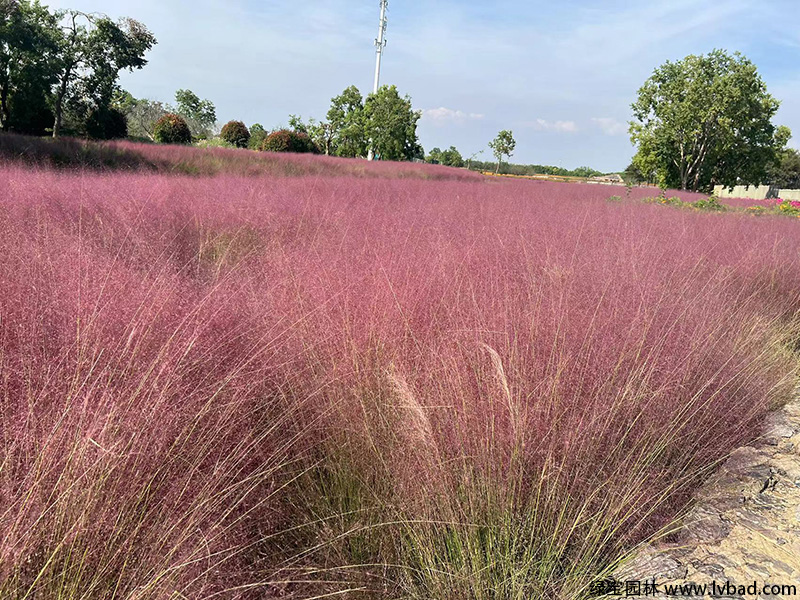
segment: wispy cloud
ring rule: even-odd
[[[444,107],[428,109],[422,109],[422,117],[438,124],[451,123],[464,123],[468,121],[480,120],[484,118],[484,114],[474,113],[468,113],[461,110],[457,110]]]
[[[524,122],[523,125],[538,131],[554,131],[564,133],[577,133],[579,129],[576,123],[570,120],[564,120],[550,121],[540,118],[533,121]]]
[[[604,134],[611,136],[625,135],[628,130],[628,125],[613,118],[605,117],[595,117],[590,120],[605,133]]]

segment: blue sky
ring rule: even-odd
[[[646,2],[569,0],[559,2],[411,0],[390,0],[388,41],[381,80],[412,96],[414,107],[424,111],[418,130],[424,149],[454,145],[466,156],[485,149],[481,158],[489,160],[487,144],[500,129],[512,129],[518,142],[513,162],[551,164],[570,168],[586,165],[605,171],[622,170],[633,156],[626,125],[637,89],[660,63],[717,48],[740,51],[755,62],[771,93],[783,102],[775,123],[789,125],[797,134],[790,144],[800,148],[800,2],[796,0],[650,0]],[[122,84],[136,96],[171,101],[177,88],[188,88],[216,103],[219,120],[238,119],[271,127],[286,123],[290,113],[323,119],[331,98],[352,83],[365,92],[371,89],[375,55],[372,43],[377,33],[379,0],[43,0],[52,7],[102,12],[114,17],[129,16],[144,22],[160,40],[144,70],[122,76]]]

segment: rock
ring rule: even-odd
[[[744,447],[738,449],[733,452],[725,463],[723,468],[729,472],[741,477],[762,479],[766,479],[770,475],[770,471],[768,463],[769,456],[752,447]]]
[[[793,437],[796,432],[787,415],[782,411],[771,414],[767,418],[764,425],[764,433],[761,439],[765,443],[771,445],[778,445],[781,440]]]
[[[654,578],[658,581],[663,580],[672,580],[683,577],[686,572],[686,567],[676,560],[665,551],[659,551],[649,546],[642,549],[633,560],[623,566],[614,576],[619,580],[648,580]]]
[[[686,541],[697,543],[713,543],[719,541],[727,536],[730,532],[731,526],[723,520],[718,512],[703,506],[697,505],[684,517],[682,536]]]

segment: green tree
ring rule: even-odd
[[[508,159],[512,156],[516,146],[516,142],[511,131],[509,130],[501,130],[493,141],[488,144],[493,153],[497,161],[496,173],[499,173],[500,168],[503,157],[507,157]]]
[[[800,152],[792,148],[785,148],[780,152],[779,161],[770,171],[768,181],[770,184],[783,189],[800,189]]]
[[[464,166],[465,162],[461,154],[454,146],[450,146],[448,149],[444,150],[437,148],[433,149],[428,156],[427,161],[436,164],[441,164],[447,166],[460,168]]]
[[[255,123],[250,128],[250,138],[248,144],[248,148],[252,150],[258,150],[262,145],[264,141],[268,136],[268,133],[264,127],[260,123]]]
[[[307,123],[303,121],[301,117],[294,115],[290,115],[289,120],[289,127],[294,131],[298,133],[305,133],[310,137],[317,149],[327,155],[331,154],[334,142],[332,126],[326,122],[317,122],[314,118],[310,118]]]
[[[426,162],[433,164],[441,164],[442,158],[442,150],[438,147],[434,147],[430,152],[426,158]]]
[[[639,90],[637,101],[632,105],[634,118],[630,125],[631,140],[638,148],[636,163],[643,173],[654,167],[660,184],[694,190],[708,190],[717,184],[731,187],[738,184],[757,185],[766,179],[769,167],[777,160],[777,154],[788,139],[788,129],[775,127],[771,121],[780,103],[767,93],[765,85],[753,64],[739,53],[731,55],[721,50],[715,50],[707,55],[691,55],[677,62],[667,62],[658,68]]]
[[[357,87],[349,86],[340,95],[332,98],[330,108],[327,114],[327,121],[329,125],[330,144],[328,153],[343,157],[365,157],[367,152],[367,141],[363,98]]]
[[[647,178],[638,167],[636,163],[632,161],[622,174],[623,179],[627,185],[637,185],[646,182]]]
[[[137,138],[148,139],[155,142],[155,125],[161,118],[173,111],[170,107],[160,102],[146,99],[136,99],[132,97],[123,99],[118,108],[125,114],[128,128],[128,134],[132,137]]]
[[[364,104],[364,117],[366,137],[370,142],[375,155],[382,160],[410,160],[422,158],[424,154],[418,140],[416,128],[422,113],[413,110],[410,96],[400,97],[396,86],[381,86],[376,94],[370,94]]]
[[[53,136],[58,137],[61,132],[66,106],[70,108],[79,121],[93,108],[106,109],[111,103],[120,71],[142,69],[147,63],[145,55],[156,43],[156,39],[144,25],[132,19],[125,18],[116,23],[105,16],[71,10],[57,13],[63,24],[57,30],[57,57],[56,84],[53,100],[54,123]]]
[[[304,123],[301,116],[295,115],[293,114],[289,116],[289,128],[294,131],[298,133],[308,133],[308,124]]]
[[[56,60],[58,19],[37,1],[19,0],[0,0],[0,128],[4,131],[14,130],[24,133],[43,134],[45,129],[52,125],[52,113],[48,105],[49,90],[56,80]]]
[[[176,102],[175,113],[181,116],[188,124],[194,138],[203,139],[209,136],[216,123],[216,112],[215,105],[210,101],[206,99],[202,100],[193,92],[187,89],[179,89],[175,95]]]

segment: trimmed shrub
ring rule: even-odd
[[[157,142],[165,144],[189,144],[192,140],[191,132],[185,120],[177,114],[167,114],[157,121],[154,130],[154,137]]]
[[[126,116],[119,110],[112,108],[105,108],[103,109],[96,109],[91,112],[86,122],[86,134],[92,139],[101,140],[122,139],[127,138],[128,132]]]
[[[258,148],[259,151],[276,152],[305,153],[319,153],[319,150],[311,139],[306,133],[284,129],[272,132],[265,138]]]
[[[250,132],[243,122],[239,121],[231,121],[226,124],[223,127],[220,134],[221,139],[238,148],[246,148],[251,136]]]

